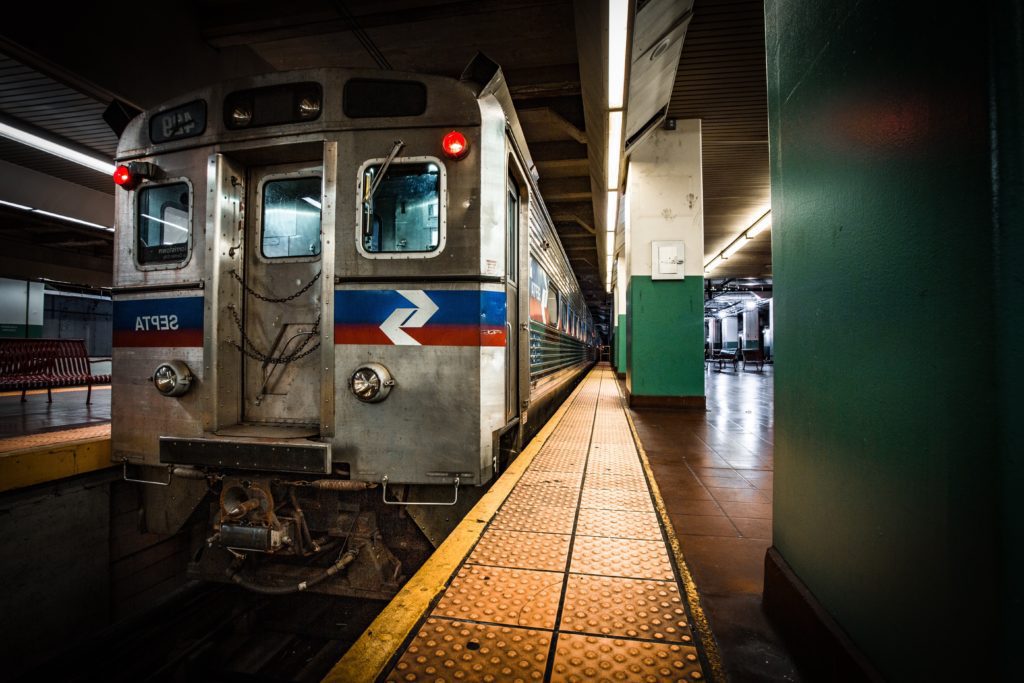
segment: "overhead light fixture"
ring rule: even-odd
[[[607,194],[607,204],[606,227],[607,231],[613,232],[617,229],[618,213],[618,199],[619,193],[616,191],[609,191]]]
[[[607,190],[618,189],[621,158],[621,152],[623,121],[623,111],[609,111],[608,125],[607,183]]]
[[[619,109],[623,108],[624,96],[628,11],[628,0],[609,0],[608,25],[608,109]]]
[[[81,225],[113,233],[115,228],[102,225],[76,218],[23,205],[11,202],[0,200],[0,205],[38,214],[56,219]]]
[[[747,239],[752,239],[766,230],[771,228],[770,210],[763,215],[746,231],[745,235]]]
[[[0,136],[2,136],[81,165],[109,176],[113,175],[115,167],[111,162],[83,153],[42,137],[14,127],[6,123],[0,122]]]
[[[614,251],[615,235],[615,231],[607,231],[606,234],[606,255],[608,259],[608,263],[609,265],[608,269],[610,272],[611,260]]]
[[[769,209],[747,229],[734,239],[731,243],[708,262],[705,266],[705,273],[709,273],[716,267],[721,264],[721,260],[727,260],[738,252],[748,241],[764,231],[771,228],[770,209]]]

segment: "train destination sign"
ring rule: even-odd
[[[149,128],[150,138],[153,143],[161,143],[186,138],[198,136],[205,132],[206,124],[206,102],[202,100],[196,100],[186,104],[154,114],[151,118]]]

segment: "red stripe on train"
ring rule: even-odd
[[[181,330],[147,331],[119,330],[113,330],[112,342],[114,347],[203,347],[203,329],[183,329]]]
[[[506,330],[502,327],[459,326],[433,325],[421,328],[401,328],[404,332],[424,346],[506,346]],[[335,325],[335,344],[354,345],[370,344],[393,345],[393,343],[378,326],[366,325]]]

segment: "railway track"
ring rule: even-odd
[[[205,583],[193,585],[153,611],[109,628],[64,651],[22,677],[23,681],[191,682],[196,681],[319,681],[384,606],[384,602],[311,594],[280,596],[257,595],[232,586]]]

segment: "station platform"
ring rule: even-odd
[[[87,387],[54,388],[52,403],[47,401],[45,389],[27,392],[26,401],[21,401],[21,392],[0,392],[0,493],[111,467],[110,454],[110,386],[93,386],[91,403],[86,404]]]
[[[700,680],[720,670],[719,658],[696,589],[671,526],[663,500],[638,440],[617,379],[606,364],[593,369],[551,420],[326,677],[325,681],[469,681]]]

